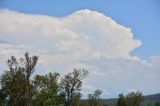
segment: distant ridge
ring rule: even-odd
[[[155,106],[153,105],[157,102],[160,102],[160,93],[158,93],[156,94],[148,95],[144,96],[143,106],[148,106],[146,105],[151,104],[151,106]],[[107,103],[107,106],[117,106],[114,104],[116,104],[118,99],[116,98],[112,98],[114,99],[103,99],[103,101],[106,105]]]
[[[149,95],[148,95],[144,97],[144,106],[148,106],[146,105],[149,104],[153,105],[157,102],[160,102],[160,93],[157,94]]]

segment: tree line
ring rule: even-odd
[[[106,106],[108,105],[104,103],[100,97],[103,91],[97,89],[93,94],[88,94],[88,99],[84,100],[81,99],[82,95],[81,92],[83,79],[87,77],[89,73],[88,72],[87,70],[83,69],[74,69],[73,72],[67,74],[61,77],[59,73],[56,72],[52,73],[51,72],[45,75],[34,75],[36,65],[37,65],[38,60],[39,56],[30,56],[29,53],[25,53],[24,57],[19,59],[13,56],[7,61],[8,69],[1,75],[0,80],[0,106]],[[141,104],[143,100],[143,96],[141,92],[132,92],[125,96],[122,94],[119,95],[119,99],[115,105],[120,106],[141,106]],[[160,106],[158,103],[156,106]]]

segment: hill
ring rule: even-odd
[[[156,94],[144,96],[143,106],[148,106],[146,105],[151,104],[151,106],[155,106],[153,105],[157,102],[160,102],[160,93],[159,93],[157,94]],[[103,102],[109,106],[115,106],[116,103],[118,99],[116,98],[112,98],[114,99],[103,99]]]

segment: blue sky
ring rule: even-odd
[[[43,74],[57,71],[62,74],[70,72],[74,68],[84,68],[90,71],[90,75],[84,82],[83,94],[86,94],[98,88],[104,91],[103,98],[109,98],[116,97],[121,92],[125,93],[138,90],[142,91],[145,95],[148,94],[158,93],[160,90],[160,69],[160,51],[159,47],[160,43],[160,32],[159,28],[160,24],[160,0],[91,0],[43,0],[0,0],[0,70],[7,70],[6,69],[6,61],[11,55],[22,56],[24,52],[28,51],[32,54],[40,55],[40,60],[37,69],[37,74]],[[0,71],[1,75],[4,71]]]
[[[5,8],[18,11],[20,12],[29,13],[43,14],[45,15],[56,16],[61,17],[66,16],[78,10],[84,9],[88,9],[95,10],[101,12],[106,15],[111,17],[119,23],[127,27],[130,27],[133,31],[135,39],[136,38],[140,39],[143,43],[143,45],[132,53],[138,55],[140,58],[145,59],[153,55],[160,55],[160,49],[157,48],[157,45],[159,45],[160,36],[160,32],[159,28],[160,24],[160,14],[159,12],[160,8],[160,4],[159,0],[123,0],[119,1],[115,0],[100,0],[102,1],[96,0],[91,0],[93,1],[85,0],[56,0],[33,0],[13,0],[15,1],[9,0],[1,0],[0,3],[0,8]]]

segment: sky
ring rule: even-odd
[[[90,76],[84,81],[83,94],[92,92],[96,89],[101,89],[105,92],[101,95],[105,98],[116,97],[120,92],[127,93],[133,91],[139,90],[146,94],[151,94],[160,92],[159,82],[160,78],[160,49],[156,47],[160,46],[160,32],[159,28],[160,24],[160,0],[123,0],[119,1],[115,0],[91,0],[93,1],[85,0],[31,0],[0,0],[0,63],[1,75],[6,68],[6,64],[5,62],[11,55],[22,56],[26,50],[33,54],[41,56],[37,68],[37,73],[44,74],[48,72],[53,72],[57,71],[61,73],[65,73],[69,72],[74,68],[84,68],[90,71]]]

